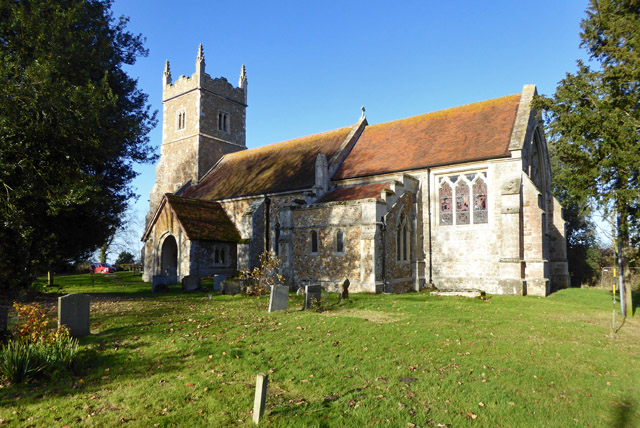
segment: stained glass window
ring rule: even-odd
[[[470,224],[470,218],[469,187],[467,183],[463,180],[461,180],[456,187],[455,191],[456,193],[456,224]]]
[[[439,191],[440,209],[440,225],[453,225],[453,218],[452,193],[452,189],[450,185],[445,181],[441,182]]]
[[[474,224],[488,223],[487,208],[487,187],[485,182],[482,178],[478,177],[478,178],[473,185],[473,192],[474,206],[473,210]]]

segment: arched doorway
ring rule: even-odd
[[[170,235],[164,241],[162,245],[161,254],[161,274],[168,276],[168,283],[177,283],[177,245],[176,241],[174,237]]]

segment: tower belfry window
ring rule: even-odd
[[[229,132],[230,126],[229,114],[225,112],[219,112],[218,119],[218,130],[221,131],[225,132]]]
[[[177,121],[176,126],[178,130],[182,130],[186,128],[186,112],[183,110],[177,113]]]

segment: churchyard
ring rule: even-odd
[[[58,378],[16,385],[3,384],[0,390],[0,426],[183,426],[198,427],[255,426],[251,418],[258,372],[268,375],[266,408],[259,426],[272,427],[461,427],[490,426],[495,427],[640,426],[640,316],[622,321],[617,308],[615,338],[611,338],[612,300],[608,290],[566,289],[547,297],[487,296],[487,300],[432,296],[428,292],[393,295],[352,294],[338,305],[338,293],[322,294],[322,305],[303,311],[304,296],[289,293],[286,310],[268,311],[271,296],[254,297],[185,291],[171,285],[169,293],[151,294],[151,287],[132,274],[126,272],[109,275],[80,275],[55,278],[62,288],[40,303],[55,317],[58,297],[70,293],[90,294],[90,335],[79,338],[80,352],[76,368]],[[9,327],[15,322],[15,311],[9,311]]]

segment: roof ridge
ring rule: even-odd
[[[457,111],[466,109],[471,106],[493,102],[497,102],[511,97],[521,96],[521,93],[515,93],[509,95],[473,102],[456,106],[449,107],[442,109],[416,115],[404,118],[397,119],[389,121],[378,123],[367,126],[370,128],[375,128],[380,126],[387,125],[404,121],[407,121],[432,115],[442,114],[451,111]]]
[[[321,132],[287,140],[277,142],[249,149],[237,151],[232,153],[226,154],[223,158],[227,160],[232,159],[239,156],[250,154],[255,154],[272,149],[277,148],[276,146],[291,144],[305,140],[311,140],[317,138],[321,136],[330,134],[335,133],[349,129],[352,129],[359,124],[356,124]]]

